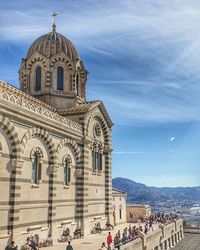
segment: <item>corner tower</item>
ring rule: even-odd
[[[71,42],[71,41],[64,36],[56,32],[56,26],[54,21],[52,32],[51,32],[42,36],[35,40],[29,49],[26,58],[22,60],[19,72],[20,88],[24,91],[37,98],[49,104],[57,109],[63,109],[73,107],[86,101],[86,91],[87,72],[79,55],[75,47]]]

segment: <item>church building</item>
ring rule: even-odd
[[[0,246],[5,246],[8,241],[13,239],[17,243],[24,243],[29,235],[34,235],[41,239],[45,239],[50,232],[54,238],[59,238],[64,228],[69,228],[72,233],[79,226],[83,229],[84,235],[89,234],[95,223],[99,222],[103,226],[108,222],[113,224],[112,203],[112,168],[111,163],[112,143],[111,129],[113,124],[102,101],[87,101],[86,95],[87,71],[74,45],[64,36],[58,33],[54,22],[52,31],[36,39],[30,47],[25,58],[22,60],[19,72],[20,89],[0,80],[0,185],[1,189],[0,202]]]

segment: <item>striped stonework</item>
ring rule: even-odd
[[[28,63],[27,68],[27,70],[30,70],[32,68],[33,64],[35,64],[37,62],[42,62],[43,65],[45,69],[47,68],[47,64],[45,58],[45,56],[44,58],[41,54],[40,56],[36,56],[31,58]]]
[[[106,120],[106,116],[99,107],[100,103],[92,110],[79,114],[75,121],[68,119],[64,116],[60,116],[63,120],[56,124],[52,124],[44,114],[49,112],[50,116],[55,119],[56,109],[49,107],[42,112],[43,108],[43,103],[30,95],[30,97],[24,92],[20,94],[32,100],[33,105],[31,110],[27,109],[17,111],[13,107],[25,103],[23,98],[17,98],[17,90],[10,89],[16,92],[15,103],[11,98],[5,99],[0,90],[0,128],[6,132],[1,135],[2,139],[0,143],[0,160],[3,170],[0,179],[0,185],[6,196],[0,198],[0,213],[2,213],[4,218],[0,223],[0,250],[2,245],[1,239],[8,233],[11,241],[12,239],[20,246],[31,233],[39,235],[40,240],[47,237],[47,233],[52,233],[54,239],[59,239],[62,229],[69,227],[73,236],[76,225],[82,225],[85,235],[89,234],[94,223],[99,219],[103,227],[107,218],[110,219],[112,211],[111,204],[111,190],[112,186],[111,179],[112,175],[111,168],[111,123]],[[97,171],[92,168],[92,146],[95,141],[99,142],[99,149],[102,156],[103,168]],[[33,159],[37,151],[41,166],[40,174],[41,178],[35,183],[32,178],[34,167],[34,163]],[[65,183],[64,178],[64,164],[63,159],[70,159],[69,164],[70,168],[69,175],[71,177],[69,183]],[[94,133],[94,126],[95,122],[99,124],[101,128],[101,137],[97,138]],[[40,117],[30,119],[29,113],[36,108],[41,115]],[[76,124],[79,128],[78,133],[70,135],[71,124]],[[8,108],[8,115],[6,115],[5,106],[5,101]],[[67,120],[67,128],[64,121]],[[12,116],[12,121],[8,118]]]
[[[88,167],[88,160],[89,150],[87,146],[85,145],[84,144],[81,148],[82,151],[80,163],[78,166],[79,169],[83,171],[82,172],[81,174],[77,174],[76,181],[76,200],[78,201],[76,205],[76,218],[81,220],[83,222],[85,217],[87,216],[88,211],[88,207],[87,202],[85,202],[88,196],[88,189],[86,185],[86,184],[88,181],[88,171],[84,168],[87,167]]]
[[[46,85],[49,86],[50,84],[51,78],[51,74],[50,70],[47,70],[46,81]]]
[[[19,159],[21,157],[22,151],[22,150],[18,134],[16,131],[14,126],[8,118],[0,114],[0,126],[5,132],[7,134],[10,141],[11,142],[12,152],[11,158],[15,158]]]
[[[87,136],[90,130],[91,130],[91,126],[93,126],[94,119],[95,120],[97,120],[101,125],[102,131],[103,129],[104,139],[104,143],[107,147],[111,147],[111,133],[109,128],[102,114],[97,110],[95,110],[90,117],[88,122],[86,130]]]
[[[55,63],[58,62],[64,62],[66,64],[68,69],[71,70],[72,70],[72,63],[71,65],[70,60],[65,57],[62,57],[59,56],[55,57],[51,62],[51,66],[50,64],[51,69],[51,73],[53,71]]]
[[[25,146],[30,139],[34,137],[38,137],[42,139],[46,144],[49,150],[50,158],[50,162],[54,162],[55,158],[55,151],[54,144],[50,135],[47,131],[42,128],[38,127],[34,127],[27,131],[27,132],[23,137],[21,143],[24,149],[25,147]]]
[[[61,150],[64,146],[68,146],[72,151],[74,155],[75,159],[77,163],[80,162],[81,153],[79,148],[75,140],[74,140],[70,138],[66,138],[62,139],[57,148],[56,155],[56,159],[58,159],[58,156]]]
[[[72,76],[72,88],[73,92],[76,92],[76,76],[74,73]]]
[[[106,201],[105,206],[105,214],[108,219],[109,222],[111,222],[112,206],[112,158],[111,153],[105,153],[105,196],[106,194],[105,199]]]
[[[17,182],[17,180],[21,178],[22,173],[23,161],[15,159],[13,160],[12,161],[12,170],[10,174],[10,182],[11,186],[10,187],[9,206],[9,220],[7,229],[10,234],[10,239],[13,240],[14,240],[15,236],[15,232],[14,229],[17,228],[20,223],[20,205],[19,205],[21,198],[21,183]]]
[[[54,184],[54,180],[56,180],[57,176],[56,171],[55,171],[56,169],[53,165],[51,169],[54,171],[51,171],[49,178],[49,189],[48,206],[48,219],[47,224],[48,222],[48,227],[50,228],[50,232],[53,233],[54,221],[55,223],[56,215],[56,201],[55,203],[56,198],[56,194],[57,188],[55,182]]]

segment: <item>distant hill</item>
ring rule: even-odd
[[[174,188],[170,187],[163,187],[163,188],[147,186],[143,184],[139,183],[136,182],[126,178],[117,177],[112,180],[113,187],[121,190],[127,192],[127,202],[141,202],[139,203],[146,202],[164,201],[171,200],[177,200],[181,201],[188,200],[192,201],[196,200],[200,200],[200,186],[194,187],[178,187]]]

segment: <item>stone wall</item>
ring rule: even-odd
[[[112,216],[112,208],[111,204],[112,194],[111,143],[108,145],[111,140],[111,131],[99,109],[86,115],[80,123],[76,123],[69,119],[58,114],[56,110],[43,102],[1,81],[0,82],[0,184],[3,195],[0,196],[0,249],[4,248],[8,241],[14,240],[19,246],[25,243],[27,237],[33,235],[38,235],[40,241],[47,238],[48,233],[52,233],[54,240],[61,236],[63,229],[69,227],[72,235],[77,225],[82,225],[85,235],[89,234],[92,228],[96,222],[100,222],[102,227]],[[102,145],[101,150],[104,157],[101,171],[94,172],[92,165],[91,153],[92,149],[91,145],[94,140],[96,144]],[[41,178],[35,183],[32,178],[32,172],[35,152],[39,152],[41,169],[40,174]],[[93,133],[86,135],[86,129],[93,131],[97,118],[101,127],[102,139],[100,142],[93,138]],[[69,159],[70,177],[70,182],[66,184],[64,181],[64,159]],[[87,125],[90,120],[90,126]]]
[[[112,191],[112,195],[113,201],[112,200],[113,217],[113,221],[115,226],[124,223],[126,223],[126,198],[127,194],[118,190],[113,189]]]
[[[144,220],[147,216],[148,218],[151,214],[151,209],[149,205],[127,205],[126,208],[126,216],[127,222],[137,222],[139,220]]]

